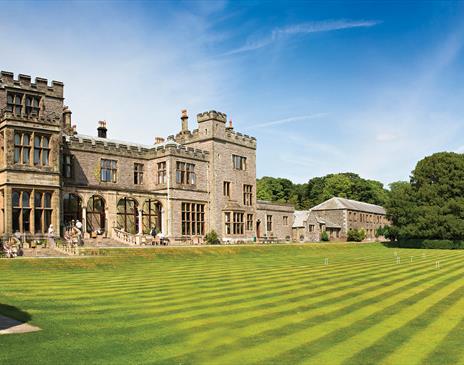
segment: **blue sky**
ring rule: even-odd
[[[80,133],[95,134],[98,120],[107,119],[110,137],[148,144],[153,143],[155,136],[166,136],[180,130],[180,109],[189,109],[191,130],[196,126],[195,114],[213,109],[227,113],[237,130],[258,138],[257,176],[287,177],[296,182],[306,182],[309,178],[332,173],[350,171],[386,183],[407,179],[416,162],[426,155],[440,151],[464,152],[464,4],[456,2],[261,2],[253,1],[213,2],[35,2],[0,2],[3,15],[0,24],[0,69],[63,81],[65,85],[66,104],[70,106]]]

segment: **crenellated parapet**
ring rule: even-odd
[[[210,120],[214,120],[226,123],[227,121],[227,116],[225,113],[214,111],[216,110],[212,110],[210,111],[209,111],[197,114],[197,122],[199,123]]]
[[[50,97],[63,98],[64,83],[57,81],[53,81],[49,84],[47,79],[38,77],[35,78],[34,82],[32,82],[31,76],[27,75],[19,74],[16,80],[14,77],[14,74],[10,72],[4,71],[0,71],[0,88],[10,87],[29,91],[42,93]]]
[[[68,135],[64,137],[64,141],[70,149],[76,149],[103,154],[108,154],[117,155],[123,157],[129,157],[148,160],[169,155],[174,155],[178,157],[204,160],[208,160],[208,152],[202,150],[179,145],[171,139],[162,144],[150,146],[141,145],[109,140],[101,138],[94,138],[89,136],[76,134],[71,136]]]

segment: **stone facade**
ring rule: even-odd
[[[277,216],[272,233],[283,240],[290,236],[293,219],[293,209],[269,203],[256,204],[256,138],[236,132],[223,113],[211,111],[196,115],[198,127],[190,131],[187,111],[182,112],[180,132],[165,139],[157,137],[153,146],[108,139],[106,122],[100,121],[97,137],[82,135],[72,123],[72,112],[64,104],[63,83],[39,78],[32,82],[29,76],[19,75],[17,80],[10,72],[2,72],[0,81],[0,233],[9,234],[18,231],[32,237],[45,234],[50,223],[62,231],[74,220],[80,219],[88,236],[101,235],[116,237],[119,231],[141,236],[154,227],[175,242],[200,241],[208,231],[215,230],[224,241],[252,241],[257,236],[267,209]],[[288,215],[288,228],[279,223]]]
[[[295,212],[295,220],[293,226],[293,239],[296,241],[302,241],[315,242],[320,241],[320,234],[326,230],[331,240],[346,240],[348,232],[353,229],[363,229],[366,233],[366,240],[376,240],[375,233],[378,228],[389,224],[384,208],[380,206],[342,198],[334,197],[314,207],[307,211],[299,211]]]
[[[290,241],[292,238],[292,228],[294,220],[294,209],[292,205],[272,203],[267,201],[257,201],[257,223],[256,234],[258,239],[274,238],[280,241]]]

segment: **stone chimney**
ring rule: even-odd
[[[98,122],[98,129],[97,127],[98,137],[101,138],[107,138],[107,132],[106,121],[103,120]]]
[[[64,106],[63,109],[63,129],[65,130],[69,130],[73,127],[71,127],[72,119],[71,117],[72,113],[68,106]]]
[[[229,121],[229,124],[227,128],[226,126],[226,130],[233,130],[233,123],[231,118]]]
[[[186,108],[181,111],[182,113],[181,119],[182,123],[182,128],[181,132],[184,133],[188,132],[188,116]]]
[[[164,143],[165,139],[162,137],[155,137],[155,143],[156,145]]]

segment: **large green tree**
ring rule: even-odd
[[[386,206],[388,215],[397,231],[400,238],[413,239],[436,239],[459,240],[464,239],[464,155],[455,153],[441,152],[429,156],[418,162],[411,176],[410,183],[402,182],[391,184],[390,200]]]
[[[388,191],[384,189],[383,184],[377,181],[363,179],[359,175],[352,173],[341,173],[339,174],[330,174],[323,177],[317,177],[313,178],[306,184],[293,184],[290,180],[281,178],[265,177],[257,180],[257,195],[258,199],[274,201],[275,202],[290,203],[294,204],[297,209],[307,209],[335,196],[343,197],[375,204],[384,204],[388,197]]]

